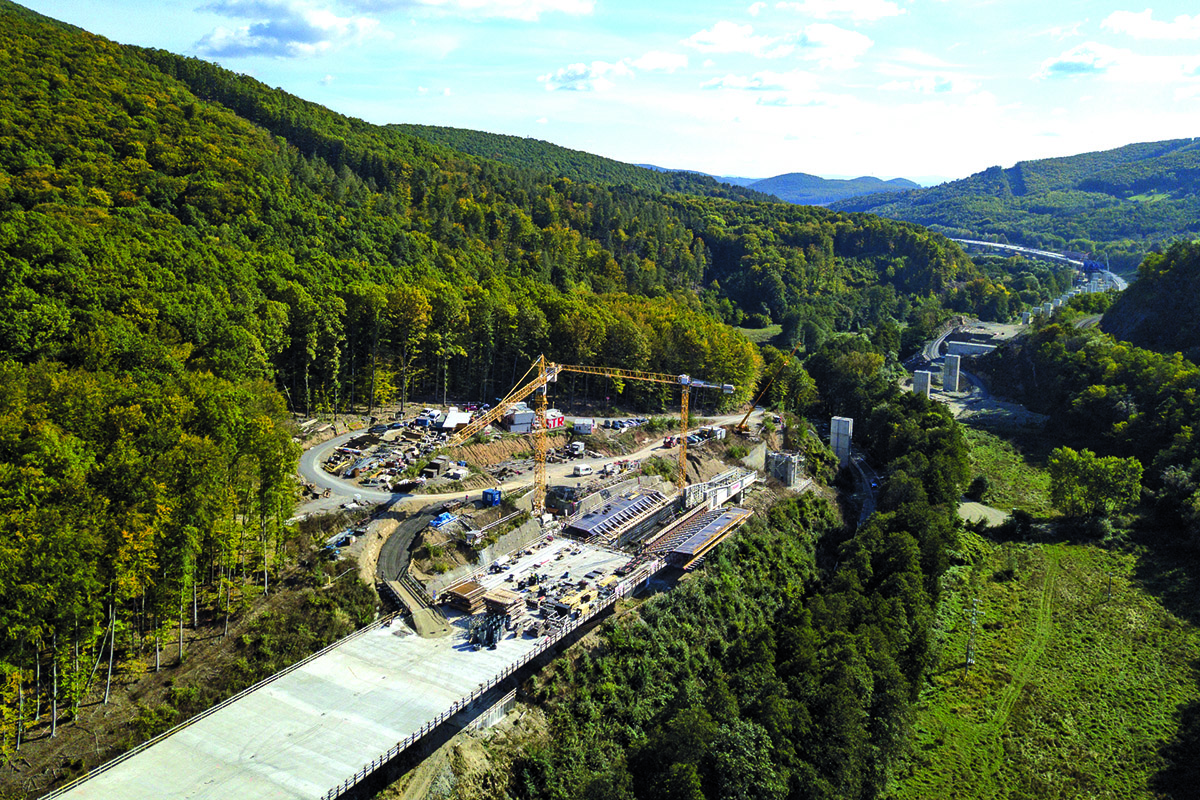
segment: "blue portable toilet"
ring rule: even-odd
[[[501,490],[493,488],[491,489],[485,489],[483,492],[483,500],[485,506],[498,506],[501,502]]]

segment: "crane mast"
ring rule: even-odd
[[[535,418],[533,427],[534,485],[532,508],[535,515],[544,514],[546,489],[546,417],[548,384],[555,382],[562,372],[595,375],[626,380],[679,385],[681,390],[681,430],[676,483],[680,491],[686,486],[686,462],[689,403],[690,390],[694,388],[715,389],[730,395],[735,389],[734,385],[708,382],[687,376],[617,368],[558,364],[547,361],[543,355],[539,357],[521,379],[525,380],[533,372],[534,377],[516,388],[492,408],[447,440],[447,446],[453,447],[463,444],[476,434],[505,415],[514,406],[532,395]]]

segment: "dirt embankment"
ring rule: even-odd
[[[548,738],[548,724],[542,711],[535,707],[518,704],[517,708],[492,728],[479,732],[460,732],[392,784],[375,796],[375,800],[487,800],[505,795],[513,761],[522,756],[533,746]]]
[[[503,436],[496,440],[480,444],[466,444],[451,451],[454,458],[464,460],[482,466],[489,466],[513,459],[520,453],[532,455],[533,443],[530,436]],[[546,439],[549,447],[558,447],[570,439],[566,432],[547,433]]]

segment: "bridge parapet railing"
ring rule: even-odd
[[[370,631],[392,622],[400,614],[394,613],[382,617],[301,660],[239,692],[162,733],[52,791],[42,796],[41,800],[48,800],[59,797],[88,780],[115,767],[126,760],[140,753],[168,737],[229,706],[248,695],[309,663],[342,645]]]
[[[555,645],[569,634],[583,625],[614,603],[622,595],[619,589],[578,619],[568,621],[553,638],[545,637],[531,650],[506,667],[499,673],[475,688],[468,696],[456,701],[446,710],[433,719],[423,724],[421,728],[403,739],[383,754],[374,759],[340,784],[328,790],[323,800],[334,800],[347,792],[401,753],[446,721]],[[652,573],[643,574],[644,568],[638,575],[622,584],[627,593],[632,586]]]

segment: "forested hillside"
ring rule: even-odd
[[[728,404],[744,403],[756,387],[763,357],[728,323],[785,322],[811,353],[836,332],[861,331],[879,353],[847,359],[879,380],[901,344],[901,328],[918,338],[945,316],[944,305],[1004,317],[1025,302],[997,277],[982,275],[956,245],[915,225],[799,207],[558,178],[453,151],[397,131],[353,120],[198,60],[122,46],[42,19],[0,0],[5,42],[0,57],[0,436],[0,734],[7,749],[22,713],[66,711],[95,685],[98,664],[141,652],[190,607],[219,615],[251,591],[265,591],[295,532],[288,526],[296,452],[287,415],[370,409],[408,394],[486,400],[503,393],[539,352],[555,360],[690,374],[738,386]],[[602,389],[627,407],[662,408],[667,394],[634,383]]]
[[[1200,298],[1200,243],[1177,243],[1162,253],[1151,253],[1139,268],[1138,277],[1117,299],[1101,320],[1102,329],[1120,339],[1139,346],[1166,353],[1180,351],[1193,362],[1200,361],[1200,332],[1195,324],[1200,314],[1196,303]]]
[[[575,181],[627,186],[654,192],[682,192],[709,196],[768,201],[775,200],[770,194],[722,183],[711,177],[696,172],[650,169],[559,146],[542,140],[449,127],[408,124],[397,124],[388,127],[434,143],[444,145],[461,152],[532,170],[553,178],[560,177]]]
[[[1136,459],[1144,471],[1146,488],[1161,495],[1163,511],[1186,523],[1180,532],[1200,543],[1200,442],[1194,435],[1200,416],[1197,393],[1200,388],[1200,368],[1177,353],[1162,354],[1130,345],[1094,329],[1079,329],[1055,322],[1042,327],[1021,344],[998,350],[983,361],[984,368],[1007,393],[1024,401],[1031,409],[1051,415],[1056,433],[1069,444],[1092,449],[1099,455]]]
[[[1043,160],[1020,162],[1007,170],[996,166],[965,179],[911,192],[865,196],[833,204],[838,210],[863,211],[924,224],[953,236],[1002,237],[1005,241],[1038,247],[1095,253],[1102,261],[1107,256],[1114,269],[1132,271],[1156,244],[1200,232],[1200,142],[1192,138],[1130,145],[1118,149]]]

